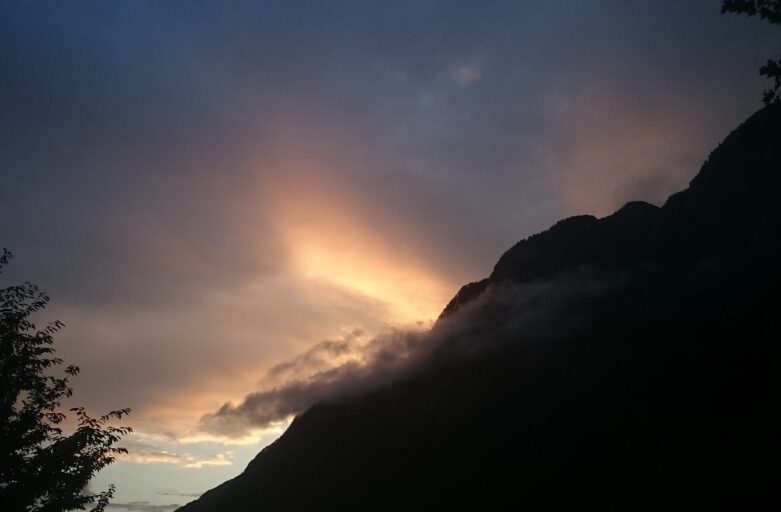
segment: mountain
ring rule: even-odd
[[[713,151],[687,189],[670,197],[662,207],[633,201],[605,219],[579,215],[559,222],[548,230],[521,241],[504,254],[486,279],[464,286],[447,306],[432,330],[440,341],[420,369],[394,382],[352,398],[316,405],[295,419],[283,436],[260,453],[241,474],[179,510],[183,512],[315,510],[563,509],[593,507],[610,510],[675,508],[764,510],[777,503],[779,439],[777,420],[781,294],[781,106],[762,108],[734,131]]]

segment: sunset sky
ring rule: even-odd
[[[719,14],[720,1],[425,1],[372,2],[106,1],[0,1],[0,245],[16,255],[1,283],[35,282],[53,298],[40,320],[61,319],[67,326],[55,340],[59,356],[81,367],[73,400],[96,414],[119,407],[132,407],[130,455],[101,474],[95,490],[113,481],[118,487],[115,510],[168,511],[240,472],[254,455],[283,431],[286,422],[208,428],[201,418],[251,393],[280,386],[280,363],[304,361],[300,371],[319,371],[352,356],[328,351],[321,359],[299,357],[325,339],[354,347],[394,328],[422,329],[430,325],[461,284],[487,276],[500,255],[515,242],[573,214],[606,215],[630,199],[659,203],[689,182],[709,152],[736,125],[758,108],[765,83],[756,71],[780,46],[779,30],[756,19]]]

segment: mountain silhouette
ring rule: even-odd
[[[316,405],[298,417],[278,440],[261,451],[242,474],[205,494],[179,511],[333,510],[550,509],[597,507],[610,510],[693,508],[763,510],[777,502],[779,430],[775,416],[778,400],[781,286],[781,107],[770,105],[751,116],[713,151],[687,189],[670,197],[662,207],[633,201],[608,217],[579,216],[562,220],[546,231],[523,240],[504,253],[487,279],[464,286],[445,308],[434,328],[445,340],[418,371],[357,397]]]

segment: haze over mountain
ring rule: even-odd
[[[539,509],[567,505],[633,510],[658,506],[758,510],[776,495],[777,471],[767,470],[777,461],[777,423],[771,420],[777,402],[781,240],[781,107],[775,104],[754,114],[715,148],[687,189],[671,196],[661,208],[635,201],[606,217],[578,216],[562,220],[546,231],[523,240],[503,254],[487,279],[463,286],[428,333],[400,334],[375,346],[405,347],[399,354],[379,350],[359,373],[329,374],[334,385],[317,404],[296,418],[282,437],[262,451],[241,474],[182,508],[181,512],[273,510],[405,510],[490,507]],[[205,421],[255,421],[258,403],[248,398],[244,405],[224,407]]]

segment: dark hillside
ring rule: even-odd
[[[781,282],[781,107],[763,108],[737,129],[712,153],[691,185],[659,207],[631,202],[608,218],[572,217],[506,251],[487,279],[464,287],[447,307],[433,330],[451,334],[423,371],[358,398],[316,406],[297,418],[282,437],[260,453],[240,476],[210,491],[180,511],[342,510],[543,509],[599,508],[603,510],[672,509],[764,510],[777,507],[779,440],[774,408],[778,404]]]

